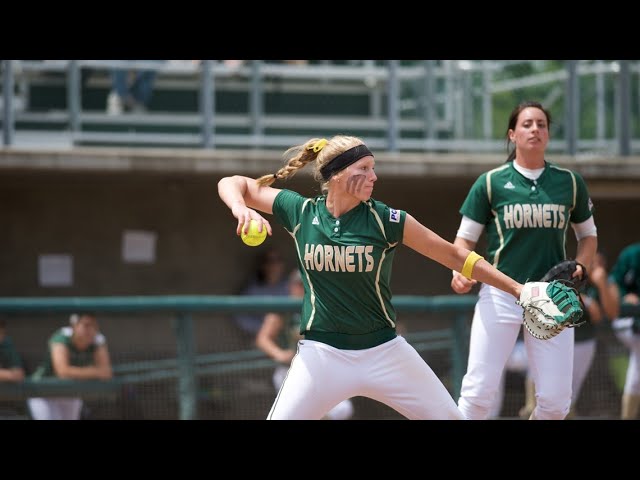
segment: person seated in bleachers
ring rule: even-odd
[[[272,248],[263,251],[258,255],[255,270],[252,276],[240,293],[242,295],[269,295],[286,296],[288,293],[288,287],[286,274],[287,268],[285,260],[277,249]],[[240,312],[234,316],[234,322],[243,333],[250,335],[253,339],[261,327],[263,320],[263,315],[259,313]]]
[[[112,366],[105,336],[100,332],[98,322],[95,314],[88,312],[70,315],[70,325],[62,327],[53,333],[48,342],[48,352],[44,362],[35,371],[32,378],[37,379],[48,377],[58,377],[62,379],[88,380],[92,379],[107,380],[112,378]],[[56,397],[54,398],[28,398],[28,404],[33,420],[80,420],[83,403],[82,397]]]
[[[113,69],[111,73],[112,87],[107,99],[107,114],[112,115],[117,115],[121,114],[125,111],[130,111],[136,113],[143,113],[147,111],[152,96],[155,79],[157,74],[156,70],[152,69],[139,70],[119,69]]]

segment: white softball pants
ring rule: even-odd
[[[28,404],[31,416],[35,420],[79,420],[83,403],[82,398],[51,397],[53,398],[28,398]]]
[[[574,347],[574,364],[572,386],[572,390],[573,404],[575,405],[579,397],[584,382],[595,357],[597,342],[595,338],[581,341],[576,341]]]
[[[341,402],[330,410],[325,416],[326,419],[331,420],[346,420],[352,417],[354,413],[354,407],[351,399],[346,399]],[[286,377],[289,367],[288,365],[278,365],[275,370],[273,376],[273,382],[276,392],[280,389]]]
[[[417,351],[403,337],[399,336],[392,340],[372,348],[360,350],[342,350],[317,341],[299,340],[297,353],[293,359],[287,375],[268,415],[269,420],[320,419],[343,400],[357,396],[367,397],[387,405],[409,419],[464,419],[453,399],[445,387]]]
[[[523,322],[522,307],[516,304],[513,296],[494,287],[482,283],[479,294],[479,299],[475,307],[472,324],[467,372],[463,378],[458,406],[463,415],[469,419],[487,419],[499,388],[504,368],[513,349]],[[537,406],[534,411],[535,418],[543,420],[564,419],[569,411],[571,403],[574,339],[573,329],[567,328],[558,335],[548,340],[538,340],[525,332],[524,339],[531,376],[535,385]]]

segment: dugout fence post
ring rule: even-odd
[[[570,155],[576,155],[578,148],[577,146],[579,134],[579,87],[578,66],[576,60],[568,60],[566,66],[567,72],[566,93],[565,120],[566,124],[565,128],[566,132],[567,152]]]
[[[14,87],[13,60],[4,60],[3,79],[3,116],[2,120],[3,128],[3,146],[9,146],[13,144],[14,136],[14,107],[13,103]]]
[[[179,420],[193,420],[197,419],[197,398],[195,348],[194,340],[193,323],[191,315],[183,312],[178,314],[175,320],[175,332],[177,340],[178,391],[179,411]]]
[[[251,66],[251,73],[249,103],[251,123],[251,132],[255,139],[255,144],[260,144],[264,133],[264,88],[261,70],[262,64],[262,60],[253,60]]]
[[[399,64],[398,60],[388,60],[388,85],[387,90],[388,96],[387,100],[388,106],[388,129],[387,150],[391,152],[398,152],[399,128],[399,92],[400,88],[399,83]]]
[[[618,112],[619,118],[617,123],[618,127],[618,154],[621,156],[629,156],[631,153],[631,124],[630,120],[631,114],[631,91],[630,66],[628,60],[619,60],[620,68],[618,76],[618,92],[617,99],[619,103]]]
[[[202,116],[202,144],[203,148],[208,149],[214,147],[213,131],[214,127],[215,96],[214,94],[215,80],[212,72],[213,66],[212,60],[203,60],[201,67],[201,81],[199,103],[200,101],[200,112]]]
[[[68,65],[67,96],[67,106],[69,113],[69,128],[74,138],[80,129],[81,94],[81,73],[77,60],[71,60]]]

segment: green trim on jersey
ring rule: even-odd
[[[471,188],[460,210],[461,214],[485,226],[487,237],[487,250],[485,257],[493,266],[521,283],[540,279],[551,267],[566,258],[566,234],[571,222],[580,223],[589,219],[592,215],[593,206],[585,182],[579,174],[545,161],[544,171],[537,180],[530,180],[516,170],[512,160],[479,176]]]
[[[72,340],[73,329],[70,327],[62,327],[52,334],[48,342],[48,349],[46,357],[43,363],[37,369],[32,376],[33,379],[55,376],[52,364],[51,351],[52,344],[60,343],[66,346],[69,352],[69,364],[73,366],[82,367],[94,364],[94,354],[98,346],[106,344],[106,338],[100,333],[98,333],[93,343],[85,350],[79,350],[73,345]]]
[[[300,331],[306,338],[327,343],[337,348],[360,349],[376,346],[395,337],[396,313],[391,302],[392,294],[390,288],[392,265],[396,247],[402,241],[406,212],[392,208],[371,198],[338,218],[334,218],[325,206],[326,196],[308,198],[286,189],[278,193],[273,205],[273,213],[276,221],[283,225],[295,242],[299,265],[305,287],[305,295],[303,301]]]

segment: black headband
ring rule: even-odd
[[[360,159],[367,156],[373,156],[373,155],[365,144],[360,144],[345,151],[334,158],[321,168],[320,171],[322,178],[327,182],[333,174],[345,168]]]

